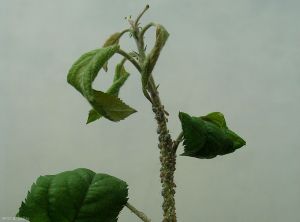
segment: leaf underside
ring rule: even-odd
[[[114,222],[118,220],[119,213],[127,202],[128,191],[127,184],[122,180],[106,174],[97,174],[90,170],[81,168],[72,171],[68,171],[53,175],[42,176],[38,178],[36,182],[32,185],[31,189],[26,198],[22,203],[17,216],[28,220],[31,222]]]
[[[182,126],[183,133],[184,137],[183,146],[184,144],[184,152],[181,156],[187,156],[194,157],[202,159],[210,159],[215,157],[218,155],[225,155],[233,152],[237,149],[245,145],[246,143],[242,138],[232,131],[227,127],[225,119],[222,113],[217,112],[211,113],[205,116],[199,117],[192,117],[185,113],[181,112],[180,111],[179,116]]]

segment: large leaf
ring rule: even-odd
[[[128,78],[130,74],[125,70],[124,65],[125,64],[121,63],[116,66],[115,73],[112,85],[111,86],[106,92],[107,94],[112,95],[116,97],[119,95],[120,88],[124,85],[125,82]],[[91,110],[90,110],[87,122],[87,124],[97,120],[103,116],[94,109]]]
[[[70,70],[68,74],[68,82],[78,90],[89,102],[96,111],[103,116],[108,119],[112,121],[118,121],[123,119],[135,112],[135,110],[124,103],[118,98],[92,88],[92,84],[98,73],[101,68],[117,51],[120,47],[117,45],[107,47],[103,48],[94,50],[84,54],[74,63]]]
[[[245,145],[246,143],[242,138],[232,131],[227,127],[225,119],[222,113],[217,112],[211,113],[205,116],[201,117],[192,117],[186,113],[180,112],[179,116],[182,126],[183,133],[184,137],[184,153],[180,155],[199,158],[203,158],[208,159],[216,157],[218,155],[223,155],[228,154],[233,152],[237,149]]]
[[[127,202],[128,190],[126,182],[112,176],[105,174],[97,174],[90,170],[86,169],[75,169],[77,170],[63,172],[56,175],[40,176],[32,186],[30,191],[21,206],[17,215],[19,217],[27,219],[31,222],[113,222],[117,221],[119,213]]]

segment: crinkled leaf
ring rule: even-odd
[[[192,117],[185,113],[180,112],[179,116],[182,126],[183,133],[184,137],[184,153],[180,155],[199,158],[203,158],[208,159],[216,157],[218,155],[223,155],[228,154],[233,152],[237,149],[245,145],[247,143],[235,133],[227,128],[224,116],[220,113],[215,112],[203,117]]]
[[[116,45],[115,45],[104,48],[96,49],[82,55],[72,66],[68,74],[67,81],[73,86],[85,97],[90,101],[94,99],[94,96],[92,88],[92,84],[103,64],[109,60],[116,52],[120,47]]]
[[[114,96],[117,97],[119,93],[120,89],[128,78],[130,74],[125,70],[123,63],[121,63],[116,66],[115,73],[113,81],[113,83],[110,88],[106,91],[106,93]],[[90,110],[87,122],[87,124],[97,120],[102,117],[102,115],[98,113],[95,109],[91,109],[93,110]]]
[[[92,84],[98,73],[101,68],[116,52],[120,47],[116,45],[103,48],[94,50],[84,54],[74,63],[70,70],[68,74],[68,82],[78,90],[89,102],[95,110],[99,114],[112,121],[118,121],[123,119],[130,115],[136,111],[124,103],[118,98],[102,92],[93,89]]]
[[[159,57],[160,53],[166,42],[169,36],[169,34],[165,28],[161,25],[158,24],[156,27],[156,39],[155,44],[153,48],[150,52],[146,59],[144,66],[144,71],[142,74],[142,84],[144,90],[147,86],[149,79],[149,78],[156,63]]]
[[[203,120],[211,122],[217,125],[217,126],[221,128],[225,128],[228,129],[224,116],[221,112],[211,112],[213,113],[209,113],[208,115],[200,117],[203,119]]]
[[[120,43],[119,42],[119,40],[122,35],[123,34],[119,32],[115,32],[117,33],[112,34],[105,42],[103,45],[103,47],[106,47]],[[105,70],[106,73],[108,69],[107,64],[108,66],[108,62],[107,62],[103,65],[103,69]]]
[[[165,28],[161,25],[158,24],[156,27],[156,39],[155,44],[149,55],[149,66],[148,71],[152,72],[153,69],[159,57],[160,53],[166,42],[169,36],[169,34]]]
[[[126,182],[112,176],[105,174],[97,174],[90,170],[86,169],[75,169],[77,170],[63,172],[56,175],[40,176],[32,186],[24,202],[22,203],[17,216],[27,219],[31,222],[117,222],[119,213],[127,202],[128,190]]]

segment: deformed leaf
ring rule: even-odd
[[[158,59],[161,51],[165,44],[169,36],[169,34],[165,28],[161,25],[157,24],[159,25],[156,25],[156,40],[153,48],[150,52],[148,56],[146,58],[144,66],[144,71],[142,74],[142,84],[144,90],[147,86],[149,79],[149,78]]]
[[[112,121],[117,121],[121,120],[125,118],[136,111],[124,103],[116,97],[100,91],[95,90],[92,88],[92,84],[97,75],[99,71],[103,66],[117,51],[119,49],[119,45],[113,45],[103,48],[94,50],[84,54],[74,63],[70,70],[68,74],[68,82],[78,90],[89,102],[97,113]],[[94,117],[89,119],[91,120],[95,119],[95,115],[92,116]],[[95,112],[91,113],[95,114]],[[100,100],[103,99],[103,101]]]
[[[234,132],[228,129],[228,130],[225,131],[226,134],[229,139],[233,141],[233,148],[236,149],[237,149],[245,145],[246,143],[243,139]]]
[[[120,89],[128,78],[130,74],[125,70],[123,63],[121,63],[116,66],[115,73],[112,85],[111,86],[106,92],[107,94],[112,95],[116,97],[118,97]],[[94,109],[91,110],[90,110],[87,122],[87,124],[97,120],[103,116]]]
[[[155,44],[149,55],[150,64],[149,65],[149,70],[151,73],[157,61],[161,51],[165,44],[169,36],[169,34],[165,28],[161,25],[158,24],[156,27],[156,39]]]
[[[84,168],[63,172],[56,175],[40,176],[32,186],[24,202],[22,203],[17,216],[24,218],[32,222],[115,222],[118,220],[118,216],[123,207],[127,203],[128,189],[126,182],[112,176],[105,174],[97,174],[90,170]]]
[[[124,84],[128,78],[130,74],[125,70],[124,65],[120,63],[120,64],[117,65],[115,69],[115,73],[113,81],[113,83],[110,87],[110,88],[105,92],[111,95],[118,96],[119,94],[120,89]]]
[[[119,43],[119,40],[122,35],[123,34],[119,32],[115,32],[117,33],[112,34],[105,42],[103,45],[103,47],[105,47],[117,44]]]
[[[180,155],[199,158],[203,158],[208,159],[216,157],[218,155],[223,155],[228,154],[233,152],[237,149],[245,145],[247,143],[235,133],[227,128],[225,119],[222,113],[215,112],[202,117],[192,117],[185,113],[180,112],[179,116],[182,126],[183,133],[184,137],[184,153]]]
[[[97,49],[84,54],[73,64],[68,74],[67,81],[73,86],[85,97],[90,101],[94,100],[94,96],[92,88],[92,84],[103,64],[109,60],[116,52],[119,48],[118,44],[109,47]]]
[[[217,125],[217,126],[221,128],[225,128],[228,129],[224,116],[221,112],[211,112],[213,113],[209,113],[208,115],[200,117],[203,119],[203,120],[211,122]]]
[[[106,47],[120,43],[119,42],[119,40],[122,35],[123,34],[119,32],[115,32],[117,33],[112,34],[105,42],[103,45],[103,47]],[[107,62],[103,65],[103,69],[105,70],[106,73],[108,69],[107,65],[108,63],[108,62]]]
[[[198,147],[203,147],[206,141],[206,130],[204,121],[200,119],[196,118],[191,118],[188,114],[181,112],[180,111],[179,116],[182,125],[182,129],[184,134],[184,139],[183,144],[185,147],[189,147],[189,149],[184,153],[188,154],[187,153],[191,155],[196,155],[198,151]]]

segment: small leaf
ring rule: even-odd
[[[233,152],[237,149],[245,145],[245,141],[235,133],[227,128],[225,119],[222,113],[213,112],[203,117],[192,117],[185,113],[180,112],[179,116],[182,126],[183,133],[184,137],[184,153],[180,155],[186,156],[209,159],[216,157],[218,155],[223,155],[228,154]]]
[[[158,24],[156,27],[156,39],[155,44],[153,48],[150,52],[148,56],[146,58],[144,66],[144,71],[142,74],[142,83],[143,89],[146,89],[149,79],[149,78],[158,59],[161,51],[165,44],[169,36],[169,34],[165,28],[161,25]]]
[[[113,83],[110,88],[106,91],[107,94],[112,95],[116,97],[119,95],[120,88],[124,85],[125,82],[128,78],[130,74],[125,70],[123,63],[121,63],[116,66],[115,73],[113,81]],[[91,109],[93,110],[90,110],[87,122],[87,124],[97,120],[101,118],[102,116],[102,115],[98,113],[95,109]]]
[[[120,43],[119,42],[119,40],[122,35],[123,34],[119,32],[115,32],[117,33],[112,34],[105,42],[103,45],[103,47],[106,47]],[[108,66],[107,68],[108,62],[106,62],[103,66],[104,71],[107,72],[108,70]]]
[[[121,100],[114,96],[112,96],[103,92],[92,89],[92,84],[102,66],[108,61],[119,48],[116,44],[108,47],[99,49],[86,53],[79,58],[73,65],[70,70],[68,74],[68,82],[78,90],[90,103],[97,113],[112,121],[118,121],[125,118],[130,115],[136,111],[121,101]],[[91,112],[92,116],[89,118],[88,122],[94,120],[98,118],[95,112]],[[118,82],[116,85],[120,85]]]
[[[105,222],[116,222],[118,218],[118,215],[127,202],[128,190],[126,182],[112,176],[105,174],[97,174],[87,169],[75,169],[77,170],[63,172],[56,175],[40,176],[32,186],[24,202],[23,201],[17,215],[20,217],[27,219],[31,222]]]

